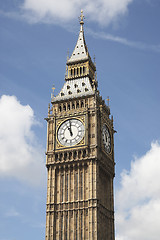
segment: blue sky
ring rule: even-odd
[[[160,179],[159,175],[160,165],[160,113],[159,109],[160,95],[160,30],[159,26],[160,18],[160,2],[156,0],[105,0],[74,2],[67,0],[52,1],[46,0],[1,0],[0,5],[0,139],[0,187],[1,191],[0,204],[0,240],[13,240],[44,239],[45,233],[46,172],[45,165],[46,123],[43,119],[47,116],[48,104],[51,100],[52,84],[56,85],[55,95],[59,92],[64,82],[66,58],[68,48],[71,55],[76,43],[79,31],[79,24],[78,17],[83,7],[85,18],[85,23],[84,27],[86,40],[91,57],[96,56],[97,75],[100,92],[104,99],[110,96],[111,113],[114,117],[114,124],[117,131],[115,138],[115,151],[116,171],[115,186],[116,236],[117,240],[159,240],[160,231],[157,223],[160,219]]]

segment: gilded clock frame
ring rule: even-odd
[[[71,148],[73,149],[78,147],[85,146],[86,144],[86,125],[85,121],[86,119],[85,115],[81,115],[83,116],[73,116],[72,118],[72,116],[65,118],[61,119],[57,119],[56,122],[56,148],[57,150],[62,149]],[[60,127],[65,121],[69,120],[71,119],[76,119],[82,122],[84,126],[85,131],[84,134],[83,138],[80,141],[80,142],[72,146],[65,146],[60,143],[57,136],[58,132],[58,131]]]
[[[102,146],[102,150],[107,154],[111,156],[112,155],[113,147],[113,138],[112,133],[110,129],[110,126],[106,123],[108,122],[102,121],[101,132],[101,136]],[[106,125],[108,129],[110,136],[111,140],[110,138],[111,142],[111,151],[109,152],[106,151],[103,143],[103,137],[102,136],[103,126]]]

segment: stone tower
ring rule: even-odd
[[[81,12],[80,31],[77,43],[71,57],[67,59],[65,83],[60,92],[57,96],[52,96],[51,104],[48,108],[48,116],[46,119],[48,124],[47,137],[46,165],[48,173],[47,196],[46,219],[46,240],[80,240],[84,239],[97,240],[114,240],[114,203],[113,190],[114,168],[115,164],[114,159],[114,138],[113,117],[110,117],[110,109],[100,95],[97,89],[96,68],[90,57],[87,46],[85,42],[83,26],[83,12]]]

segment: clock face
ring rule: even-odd
[[[85,129],[83,124],[80,120],[76,119],[69,119],[65,121],[60,125],[60,126],[58,130],[57,135],[58,140],[62,145],[67,147],[69,146],[73,146],[77,144],[81,141],[84,136],[85,132]]]
[[[104,147],[106,152],[109,153],[111,152],[111,137],[108,127],[107,128],[106,124],[104,124],[102,130],[102,136]]]

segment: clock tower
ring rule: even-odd
[[[60,92],[57,96],[52,96],[51,103],[48,108],[48,116],[46,119],[48,124],[47,133],[46,167],[48,172],[46,218],[46,240],[102,240],[114,240],[114,201],[113,190],[114,168],[115,164],[114,159],[114,138],[113,117],[110,117],[110,109],[100,95],[97,89],[96,68],[89,54],[87,46],[85,42],[83,24],[83,13],[81,10],[80,27],[79,37],[73,52],[66,64],[66,71],[65,82]]]

